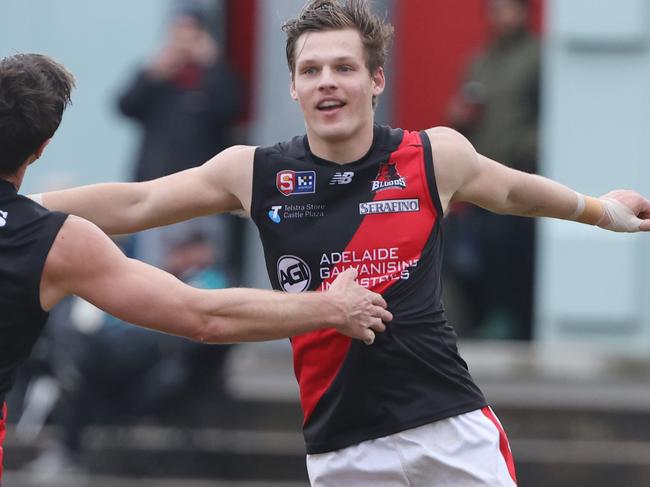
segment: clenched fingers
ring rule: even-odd
[[[373,292],[371,292],[371,301],[373,305],[379,306],[383,308],[387,308],[387,303],[383,297],[383,296],[377,293]]]
[[[393,314],[389,311],[385,309],[379,307],[377,316],[384,322],[388,322],[392,321],[393,317]]]
[[[363,341],[366,345],[372,345],[374,341],[375,337],[375,333],[371,330],[367,329],[364,334]]]
[[[386,330],[386,326],[379,318],[375,319],[367,326],[375,332],[383,332]]]

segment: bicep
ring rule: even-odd
[[[127,258],[115,244],[93,224],[79,218],[70,217],[64,225],[51,250],[46,267],[52,282],[65,289],[64,294],[74,294],[90,302],[101,309],[122,320],[142,326],[170,333],[192,337],[197,329],[196,316],[193,312],[193,292],[197,292],[166,272],[138,261]]]
[[[448,204],[455,202],[469,202],[495,212],[500,212],[504,210],[511,187],[518,176],[517,172],[499,163],[477,153],[469,141],[459,133],[451,129],[442,127],[431,129],[427,132],[431,140],[435,173],[443,208],[447,208]]]
[[[225,150],[200,166],[144,183],[147,196],[145,203],[152,222],[157,226],[163,225],[210,214],[231,212],[239,210],[249,211],[252,186],[252,174],[254,147],[236,146]]]
[[[469,176],[457,190],[454,200],[470,202],[488,210],[498,213],[505,213],[509,211],[509,201],[512,190],[524,174],[479,154],[477,154],[475,165]]]

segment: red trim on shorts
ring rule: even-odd
[[[490,407],[486,407],[481,409],[483,413],[496,427],[499,433],[499,445],[501,453],[506,463],[510,475],[513,481],[517,484],[514,461],[509,444],[506,434],[502,426]]]
[[[0,482],[2,478],[3,468],[3,448],[2,446],[5,438],[6,432],[6,426],[7,410],[6,403],[3,403],[2,410],[2,418],[0,421]]]

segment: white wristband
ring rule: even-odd
[[[578,200],[576,209],[573,214],[569,217],[569,220],[575,220],[581,216],[585,208],[585,200],[584,195],[580,194],[582,193],[575,192],[576,195]]]

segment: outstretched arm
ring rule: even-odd
[[[201,342],[214,343],[267,340],[288,337],[322,328],[333,327],[343,334],[372,343],[375,333],[385,330],[384,322],[392,318],[382,297],[359,286],[354,282],[356,271],[344,272],[328,291],[321,293],[313,292],[294,295],[272,291],[245,289],[201,290],[190,287],[164,271],[124,256],[114,243],[93,224],[80,218],[71,216],[66,221],[59,233],[48,256],[41,284],[41,302],[44,309],[49,309],[65,295],[75,294],[122,320],[167,333],[184,336]]]
[[[599,226],[614,231],[625,232],[650,231],[650,201],[632,190],[616,190],[598,198],[582,195],[563,185],[547,178],[514,170],[477,153],[469,142],[457,132],[449,128],[439,127],[427,130],[431,142],[437,182],[443,206],[456,201],[470,202],[496,213],[535,217],[550,217],[575,221]]]
[[[80,216],[94,223],[108,234],[122,234],[165,225],[205,215],[240,210],[249,211],[251,195],[254,147],[236,146],[225,150],[201,166],[150,181],[138,183],[113,183],[97,184],[31,196],[47,208]]]

